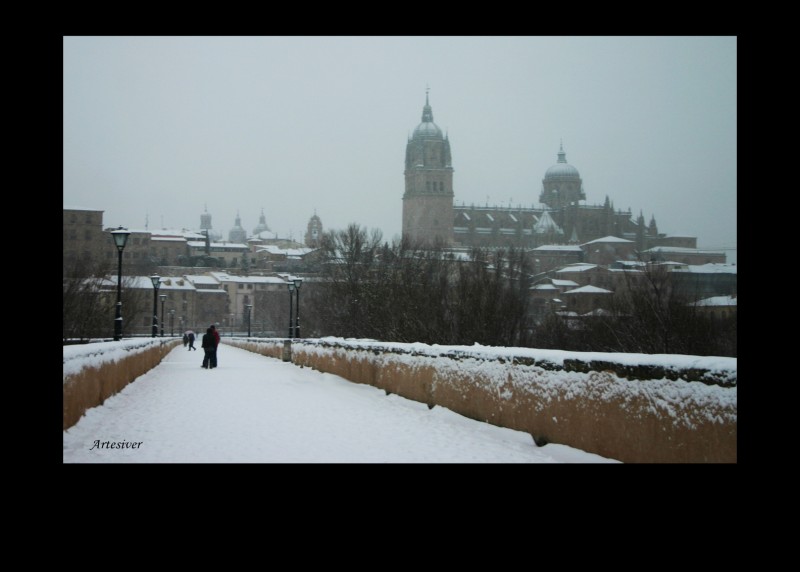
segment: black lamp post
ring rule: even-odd
[[[121,340],[122,334],[121,296],[122,253],[131,232],[120,226],[117,230],[111,231],[111,234],[118,252],[118,269],[117,292],[117,296],[115,313],[114,332],[114,340],[117,341]]]
[[[175,310],[171,309],[169,313],[170,315],[170,323],[171,337],[174,337],[174,322]]]
[[[166,294],[162,294],[160,295],[161,303],[161,317],[160,332],[160,336],[163,337],[164,335],[164,306],[167,296]]]
[[[230,325],[229,323],[230,331],[230,335],[232,338],[234,329],[235,322],[234,317],[235,319],[235,314],[231,313],[230,316]]]
[[[288,284],[288,288],[290,296],[289,328],[288,338],[293,338],[293,332],[294,328],[293,319],[293,304],[295,285],[292,279],[289,279]]]
[[[247,313],[248,337],[252,336],[251,335],[251,313],[252,305],[250,304],[245,304],[245,309],[246,307]]]
[[[152,324],[152,333],[151,337],[156,337],[158,329],[158,290],[160,286],[160,277],[157,275],[151,275],[151,279],[154,289],[153,315]]]
[[[295,313],[296,313],[295,326],[295,337],[298,338],[300,337],[299,312],[299,305],[300,289],[302,284],[303,278],[294,278],[293,281],[296,291],[296,295],[297,297]]]

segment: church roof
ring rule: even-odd
[[[548,211],[545,210],[539,218],[539,220],[535,223],[533,228],[536,233],[541,234],[555,232],[559,234],[563,234],[563,231],[551,217]]]

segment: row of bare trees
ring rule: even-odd
[[[382,233],[377,229],[369,231],[354,224],[343,230],[327,232],[322,239],[323,261],[321,285],[308,302],[304,315],[312,316],[313,328],[328,335],[379,339],[387,341],[464,344],[518,345],[524,343],[527,334],[525,323],[529,269],[523,252],[514,250],[490,252],[476,249],[463,259],[441,247],[421,248],[404,241],[390,245],[383,241]]]
[[[736,317],[720,318],[709,315],[693,304],[698,296],[676,285],[671,274],[662,267],[652,266],[633,274],[614,296],[603,314],[571,320],[554,313],[538,324],[529,318],[528,307],[531,267],[524,251],[511,248],[503,250],[474,249],[462,257],[442,247],[424,248],[404,242],[387,245],[378,229],[370,231],[354,224],[341,231],[330,231],[323,236],[322,279],[303,305],[308,334],[377,339],[388,341],[467,345],[519,346],[584,351],[736,356]]]

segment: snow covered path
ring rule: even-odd
[[[471,420],[438,406],[429,411],[428,406],[374,388],[242,350],[222,343],[219,348],[219,367],[213,370],[201,369],[202,349],[191,352],[179,345],[160,364],[101,405],[88,411],[77,424],[63,433],[63,462],[68,463],[504,463],[591,463],[615,461],[558,444],[537,447],[529,434]],[[105,442],[129,444],[126,448],[109,448]]]

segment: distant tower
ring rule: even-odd
[[[238,210],[237,215],[235,221],[235,225],[229,232],[229,242],[238,243],[246,243],[247,237],[245,229],[242,226]]]
[[[204,213],[201,214],[201,218],[200,229],[202,231],[210,231],[212,228],[211,215],[207,211],[207,204],[204,207]]]
[[[654,215],[651,215],[651,220],[649,224],[647,235],[654,238],[658,237],[658,228],[655,219]]]
[[[575,167],[567,163],[562,143],[559,150],[557,163],[549,168],[546,172],[542,184],[542,190],[540,195],[539,202],[548,206],[553,209],[557,209],[576,203],[580,200],[585,200],[586,198],[579,172]]]
[[[259,223],[254,229],[252,234],[257,235],[264,231],[268,231],[270,230],[266,222],[264,212],[262,207],[261,214],[259,219]]]
[[[452,244],[454,215],[453,206],[453,172],[449,139],[433,121],[432,111],[426,90],[426,103],[423,109],[422,119],[407,142],[405,166],[405,192],[403,198],[403,238],[417,244],[431,244],[435,242]]]
[[[201,214],[200,233],[201,234],[207,235],[210,241],[217,241],[221,240],[222,235],[218,232],[214,231],[212,227],[212,222],[211,215],[207,211],[207,206],[208,205],[204,206],[205,212]]]
[[[646,248],[645,234],[646,230],[645,225],[645,220],[642,212],[640,209],[640,213],[637,219],[636,224],[636,247],[639,253],[643,253]]]
[[[323,230],[323,226],[321,220],[317,215],[315,210],[314,215],[309,220],[305,237],[305,243],[308,248],[316,248],[320,247]]]

